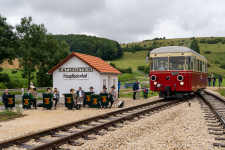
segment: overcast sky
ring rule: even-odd
[[[175,38],[188,37],[196,37],[225,36],[225,0],[0,0],[0,14],[7,18],[8,23],[14,26],[20,23],[21,18],[31,16],[34,23],[39,24],[43,23],[47,29],[49,33],[56,34],[81,34],[94,35],[115,40],[121,43],[136,42],[157,37]]]

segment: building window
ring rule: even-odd
[[[116,81],[117,80],[113,79],[113,85],[116,86]]]
[[[106,86],[106,79],[103,79],[103,86],[107,87]]]

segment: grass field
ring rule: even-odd
[[[146,60],[145,60],[147,56],[148,50],[143,50],[145,51],[139,51],[134,53],[130,52],[124,52],[124,55],[122,59],[114,60],[115,61],[111,61],[109,62],[115,63],[117,67],[122,68],[126,68],[131,67],[133,69],[137,69],[137,66],[141,65],[144,66],[142,65],[146,66],[150,64],[146,63]]]
[[[22,73],[20,69],[15,69],[9,68],[11,69],[7,68],[3,68],[3,72],[1,73],[5,73],[8,74],[11,81],[11,82],[15,88],[27,88],[28,84],[28,79],[24,78],[22,78]],[[4,89],[6,88],[3,83],[0,83],[0,89]],[[36,82],[36,78],[33,78],[32,80],[35,85]],[[35,75],[34,72],[33,75]]]

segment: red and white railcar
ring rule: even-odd
[[[204,88],[206,88],[207,84],[207,59],[203,56],[197,53],[191,49],[186,47],[178,46],[165,46],[167,47],[162,47],[154,49],[150,53],[150,90],[157,92],[159,92],[159,97],[166,98],[181,98],[193,92],[197,92]]]

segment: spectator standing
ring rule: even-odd
[[[120,80],[118,83],[118,98],[121,98],[119,97],[119,93],[121,82]]]
[[[114,84],[111,88],[111,91],[109,92],[110,96],[110,99],[111,103],[109,108],[111,108],[114,102],[116,107],[116,92]]]
[[[211,81],[211,77],[209,75],[207,79],[208,79],[208,85],[210,88]]]
[[[215,87],[216,78],[213,74],[213,79],[212,77],[213,81],[213,87]]]
[[[138,88],[137,95],[137,99],[140,99],[140,94],[141,86],[139,80],[138,82]]]
[[[222,77],[223,76],[219,75],[219,88],[220,88],[222,81]]]
[[[2,100],[6,109],[8,109],[7,104],[7,96],[10,95],[11,95],[8,91],[8,89],[5,89],[5,93],[3,93],[2,98]]]
[[[133,100],[136,100],[136,93],[139,87],[138,86],[138,81],[136,81],[133,86]]]

